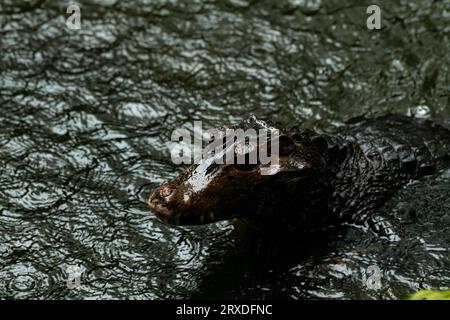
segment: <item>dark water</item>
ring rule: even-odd
[[[81,30],[69,30],[65,24],[67,3],[54,1],[28,1],[0,0],[0,298],[128,298],[137,299],[201,297],[264,298],[403,298],[421,288],[444,289],[450,287],[450,172],[421,181],[401,190],[379,213],[393,224],[395,238],[387,239],[347,226],[288,243],[243,238],[230,222],[192,228],[176,228],[162,224],[151,215],[144,202],[152,188],[178,174],[181,168],[172,164],[168,147],[172,130],[200,119],[206,127],[239,121],[252,112],[262,117],[289,123],[300,122],[315,129],[332,130],[354,115],[407,111],[410,107],[427,106],[435,120],[450,120],[450,1],[381,1],[383,30],[370,32],[366,27],[368,3],[312,0],[272,1],[113,1],[81,1]],[[66,286],[71,267],[82,273],[79,287]],[[379,287],[367,285],[374,273],[372,267],[379,271]]]

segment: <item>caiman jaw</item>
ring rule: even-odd
[[[151,210],[158,218],[167,223],[175,225],[195,225],[217,222],[217,216],[213,210],[206,210],[201,204],[197,207],[193,207],[193,198],[192,193],[179,188],[174,188],[169,182],[155,189],[150,196],[148,200],[148,204]]]

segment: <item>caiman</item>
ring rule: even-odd
[[[295,128],[280,130],[279,149],[279,170],[273,175],[261,175],[264,164],[218,164],[212,161],[213,154],[187,169],[174,179],[156,188],[149,197],[148,203],[151,209],[160,219],[171,224],[182,225],[204,224],[234,218],[241,218],[258,228],[290,230],[312,230],[340,222],[357,223],[363,221],[398,190],[412,181],[428,175],[432,175],[450,166],[450,130],[427,119],[421,119],[400,115],[391,114],[370,119],[362,118],[351,122],[343,129],[333,134],[316,133],[312,130]],[[273,129],[269,124],[253,116],[240,125],[246,128]]]

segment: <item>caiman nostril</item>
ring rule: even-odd
[[[160,192],[160,195],[163,197],[167,197],[169,196],[173,193],[173,189],[167,187],[163,188]]]
[[[150,199],[150,201],[151,203],[156,205],[157,203],[158,205],[159,201],[157,197],[153,195],[152,195]]]

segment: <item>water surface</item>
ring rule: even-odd
[[[401,191],[378,214],[392,221],[397,238],[394,242],[348,226],[288,243],[266,243],[241,237],[231,221],[191,228],[170,227],[160,222],[147,210],[146,197],[155,186],[177,175],[182,168],[172,164],[168,147],[172,130],[201,119],[205,127],[240,121],[252,112],[265,119],[327,131],[335,130],[351,117],[389,112],[407,112],[409,108],[426,105],[434,119],[444,122],[450,120],[450,40],[450,1],[377,1],[382,10],[382,31],[368,31],[366,25],[368,2],[323,0],[257,1],[235,0],[221,1],[81,1],[81,30],[70,30],[65,26],[67,2],[3,0],[0,4],[0,298],[67,299],[129,298],[133,299],[178,298],[324,298],[399,299],[421,288],[443,289],[450,287],[450,176],[449,172],[415,183]],[[80,286],[74,289],[67,286],[68,269],[76,267],[82,272]],[[368,267],[379,269],[381,285],[375,289],[368,285]]]

